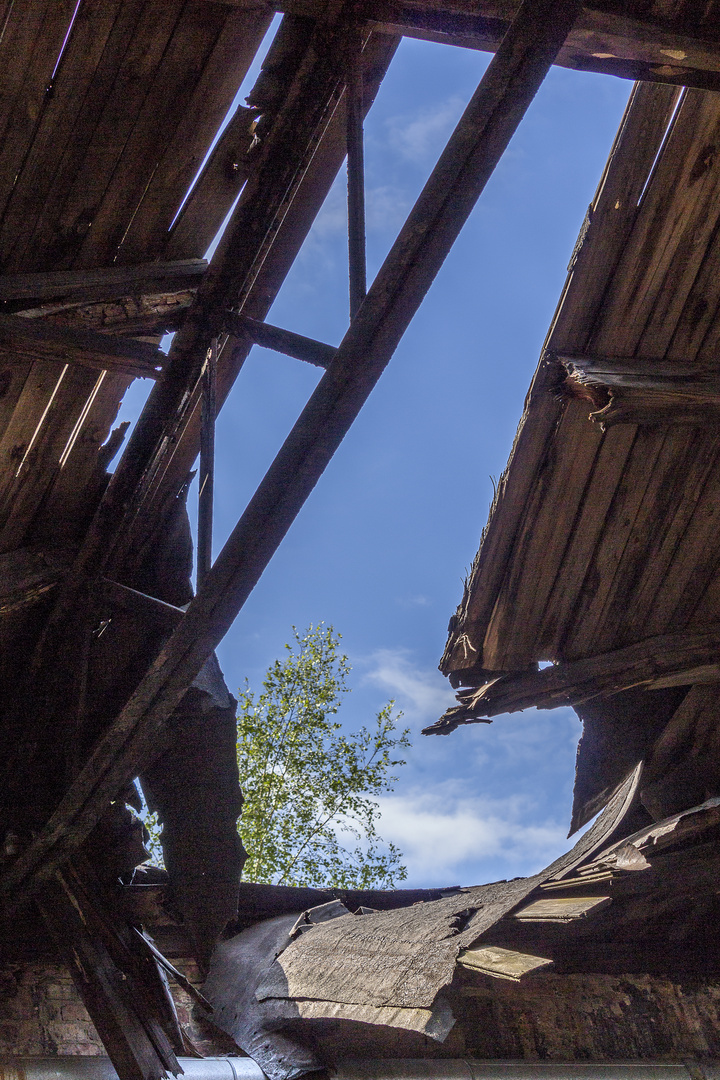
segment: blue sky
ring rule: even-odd
[[[413,733],[413,746],[394,793],[383,799],[381,833],[404,851],[411,885],[470,884],[531,873],[566,849],[578,722],[571,710],[530,711],[429,739],[418,732],[452,701],[452,692],[437,670],[449,618],[461,596],[463,575],[473,560],[492,496],[492,481],[504,468],[538,354],[564,281],[566,266],[632,86],[626,81],[553,68],[383,377],[221,647],[219,657],[231,690],[248,678],[255,688],[295,626],[324,622],[338,629],[354,670],[343,718],[350,729],[368,721],[393,696]],[[366,162],[369,276],[374,275],[490,59],[483,54],[405,38],[366,123]],[[219,550],[318,380],[318,369],[255,347],[218,419],[215,554]],[[337,345],[348,327],[344,174],[340,175],[268,318],[277,324]],[[133,412],[138,392],[128,396],[127,412]]]

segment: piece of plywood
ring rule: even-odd
[[[458,956],[458,964],[465,968],[491,976],[518,982],[525,976],[552,965],[552,960],[494,946],[487,946],[479,948],[465,950]]]
[[[556,897],[537,900],[513,914],[513,918],[521,921],[544,922],[568,922],[586,917],[591,914],[595,915],[611,904],[611,898],[607,896],[593,897]]]

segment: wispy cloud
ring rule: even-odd
[[[395,698],[407,721],[413,725],[436,719],[455,701],[454,693],[440,673],[432,668],[420,669],[413,663],[406,649],[380,649],[373,653],[369,659],[370,668],[364,679],[388,692]]]
[[[431,605],[431,600],[426,596],[422,594],[417,594],[410,596],[400,597],[395,601],[402,607],[427,607]]]
[[[476,884],[488,879],[482,864],[492,860],[492,873],[512,876],[536,872],[549,863],[567,848],[564,829],[558,822],[537,820],[532,804],[521,796],[503,799],[470,796],[457,781],[447,781],[430,791],[416,789],[406,794],[385,796],[379,800],[382,817],[379,830],[385,840],[393,842],[403,853],[409,881],[430,886],[446,884]]]
[[[394,117],[387,121],[387,130],[392,147],[404,158],[418,164],[426,164],[429,160],[434,162],[462,112],[465,103],[459,96],[455,95],[440,103],[436,108],[426,110],[411,117],[406,115]]]

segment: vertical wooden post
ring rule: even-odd
[[[346,132],[348,199],[348,239],[350,320],[354,318],[366,294],[366,250],[364,176],[363,110],[363,77],[361,60],[362,44],[362,33],[357,30],[350,35],[348,54],[348,73],[346,89]]]
[[[198,517],[197,562],[196,589],[200,588],[212,564],[212,534],[213,518],[216,394],[217,338],[213,338],[207,355],[202,377],[202,404]]]

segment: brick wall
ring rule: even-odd
[[[0,965],[0,1055],[103,1055],[105,1051],[95,1029],[67,970],[60,964]],[[171,986],[176,1003],[179,1020],[186,1034],[204,1056],[240,1053],[233,1042],[204,1019],[201,1011],[180,987]],[[175,964],[193,984],[200,985],[202,979],[194,961],[173,960]]]

